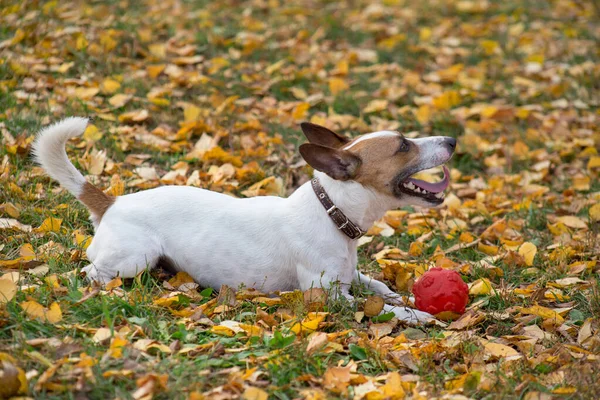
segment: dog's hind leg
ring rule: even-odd
[[[141,231],[133,232],[129,229],[126,236],[106,229],[103,230],[101,225],[86,253],[90,264],[83,269],[89,279],[98,282],[105,283],[116,277],[131,278],[145,270],[154,267],[162,255],[161,247],[157,240]]]

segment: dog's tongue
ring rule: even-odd
[[[443,169],[444,177],[442,181],[436,183],[432,183],[417,179],[413,178],[409,178],[410,182],[419,187],[433,193],[439,193],[443,191],[448,187],[449,183],[449,170],[444,164]]]

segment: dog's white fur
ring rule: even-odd
[[[350,300],[349,287],[352,282],[360,282],[392,303],[399,304],[399,296],[382,283],[357,271],[357,241],[351,240],[338,230],[313,192],[310,183],[305,183],[288,198],[262,197],[240,199],[194,187],[166,186],[118,197],[101,219],[87,253],[90,264],[83,269],[92,280],[106,282],[116,276],[133,277],[146,268],[154,266],[160,257],[168,257],[178,269],[187,272],[201,285],[218,289],[221,285],[254,287],[266,292],[321,287],[328,289],[335,282],[340,284],[341,293]],[[425,201],[407,196],[404,200],[381,194],[355,181],[338,181],[319,171],[314,172],[334,203],[354,222],[365,231],[388,210]],[[85,178],[68,160],[65,150],[66,140],[83,133],[88,122],[83,118],[69,118],[40,131],[34,146],[35,158],[50,175],[76,196],[80,194]],[[451,151],[439,151],[440,137],[413,140],[419,147],[424,169],[440,165],[451,157]],[[410,323],[432,320],[431,314],[386,303],[384,312],[392,311],[401,319]],[[363,136],[360,141],[397,133],[385,131]]]

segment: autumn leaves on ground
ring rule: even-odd
[[[591,1],[428,1],[396,0],[339,2],[319,1],[136,1],[74,2],[3,1],[0,16],[0,395],[50,399],[231,399],[350,398],[354,399],[459,398],[589,399],[600,393],[600,282],[600,177],[598,4]],[[308,120],[350,135],[385,129],[403,131],[407,136],[446,135],[457,137],[459,145],[451,164],[452,183],[444,206],[429,210],[409,208],[390,212],[372,228],[359,247],[359,268],[407,296],[414,280],[433,265],[458,271],[470,288],[468,312],[450,324],[409,327],[386,315],[371,318],[374,299],[357,304],[331,300],[318,293],[268,293],[227,287],[218,292],[199,287],[183,274],[168,276],[159,270],[126,282],[116,279],[105,287],[93,287],[78,275],[93,231],[86,210],[30,161],[29,150],[37,129],[71,114],[94,117],[84,136],[68,144],[68,154],[90,181],[116,195],[168,184],[197,186],[238,196],[288,195],[312,174],[295,150],[302,141],[298,123]],[[356,286],[356,296],[366,300],[372,293]],[[434,170],[425,179],[440,179]]]

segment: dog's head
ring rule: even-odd
[[[352,180],[371,188],[384,195],[394,197],[401,204],[411,204],[425,206],[433,206],[441,204],[444,200],[443,192],[449,184],[449,170],[444,166],[444,179],[439,183],[430,183],[410,177],[422,170],[444,165],[452,156],[456,145],[455,138],[441,136],[413,139],[406,138],[396,131],[381,131],[362,135],[352,139],[339,135],[324,127],[310,123],[302,123],[301,127],[310,143],[301,145],[300,152],[302,156],[309,165],[334,179],[343,181]]]

